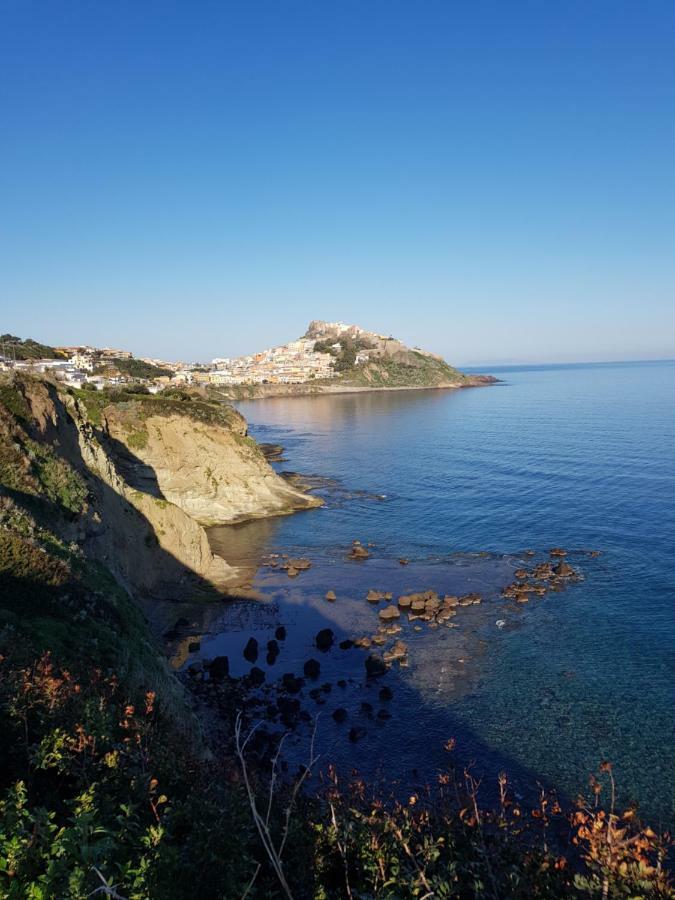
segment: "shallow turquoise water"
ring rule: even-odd
[[[242,546],[307,553],[316,566],[287,588],[270,576],[260,576],[276,602],[268,624],[222,621],[204,642],[202,656],[229,651],[249,633],[289,615],[309,633],[327,615],[322,592],[343,582],[354,599],[366,585],[396,590],[434,586],[446,591],[469,572],[475,583],[482,582],[488,600],[462,629],[410,638],[423,641],[417,663],[397,675],[396,717],[354,746],[326,724],[326,740],[339,761],[405,779],[415,769],[423,779],[443,765],[443,740],[457,736],[463,761],[473,759],[486,773],[504,767],[525,781],[542,778],[574,796],[602,758],[613,760],[623,799],[635,799],[650,816],[673,825],[675,811],[675,362],[523,368],[494,371],[506,383],[483,389],[276,399],[240,404],[255,438],[284,444],[288,461],[277,467],[336,478],[341,489],[328,490],[326,509],[256,524],[238,533]],[[560,594],[526,606],[500,631],[493,624],[502,614],[498,588],[528,546],[543,554],[552,545],[566,546],[585,579]],[[360,566],[344,562],[344,548],[355,538],[376,543],[373,559]],[[361,623],[363,600],[329,613],[346,633]],[[307,657],[311,640],[289,649],[280,672]],[[324,666],[333,678],[353,665],[333,654]],[[455,675],[458,654],[465,653],[467,675]],[[399,555],[413,560],[409,569],[398,568]],[[584,554],[589,548],[604,551],[597,561]],[[367,688],[355,681],[353,703]],[[490,550],[490,559],[464,555]],[[438,674],[447,668],[449,685]]]

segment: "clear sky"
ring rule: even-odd
[[[494,0],[406,0],[239,0],[114,0],[0,0],[0,329],[51,342],[125,346],[140,355],[203,360],[247,352],[297,337],[311,318],[344,319],[441,353],[455,363],[675,357],[675,2],[671,0]]]

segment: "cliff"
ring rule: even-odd
[[[284,514],[320,505],[320,501],[291,487],[273,471],[257,444],[248,437],[246,421],[232,409],[215,407],[192,400],[192,407],[198,406],[212,415],[201,418],[187,416],[178,405],[152,397],[130,403],[108,405],[102,412],[102,429],[107,445],[126,472],[128,480],[178,507],[203,526],[234,523],[253,518]]]
[[[240,521],[245,517],[284,513],[316,505],[320,502],[291,488],[275,474],[247,433],[243,418],[224,406],[197,401],[162,401],[149,396],[120,395],[108,396],[84,392],[62,392],[48,381],[26,378],[5,380],[0,390],[0,492],[29,512],[40,526],[50,526],[62,540],[75,543],[90,558],[102,562],[127,589],[142,596],[170,598],[189,596],[190,592],[231,589],[245,580],[247,575],[211,552],[204,524]]]

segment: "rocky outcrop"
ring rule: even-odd
[[[229,524],[272,515],[281,515],[321,505],[321,501],[294,488],[276,474],[255,442],[246,436],[246,422],[233,412],[227,424],[205,422],[175,414],[147,414],[153,403],[147,402],[124,408],[112,405],[103,411],[103,428],[112,445],[122,451],[125,466],[136,471],[129,475],[140,483],[145,479],[154,482],[152,489],[162,498],[181,509],[194,520],[205,526]]]
[[[102,562],[130,589],[141,594],[167,597],[184,596],[186,591],[201,587],[223,589],[240,583],[243,574],[213,554],[203,527],[175,505],[129,484],[117,467],[113,457],[98,438],[81,405],[69,395],[60,395],[54,386],[44,382],[27,382],[23,390],[31,411],[36,435],[57,447],[61,457],[85,478],[90,490],[89,502],[78,521],[76,538],[87,547],[89,553]]]
[[[147,398],[89,396],[67,392],[45,379],[24,378],[8,380],[0,397],[0,446],[4,468],[0,486],[38,498],[47,510],[60,507],[59,533],[64,540],[76,542],[90,557],[104,564],[127,589],[138,596],[187,599],[196,592],[230,589],[245,582],[250,574],[234,567],[212,552],[204,524],[229,522],[316,505],[320,502],[288,485],[274,473],[253,441],[246,436],[246,423],[235,411],[217,404],[168,403]]]

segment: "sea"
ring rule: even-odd
[[[241,653],[251,635],[260,642],[259,666],[270,683],[288,671],[301,676],[307,658],[319,660],[322,674],[304,685],[299,698],[312,717],[288,739],[288,752],[302,762],[314,733],[315,750],[347,776],[357,773],[403,791],[422,790],[450,768],[470,770],[488,786],[504,770],[517,797],[553,787],[568,801],[588,791],[589,777],[603,761],[611,761],[622,805],[636,805],[652,825],[675,826],[675,361],[491,368],[501,383],[474,389],[378,392],[265,399],[238,404],[256,440],[284,445],[284,458],[274,468],[302,474],[325,501],[324,508],[211,531],[212,547],[232,562],[250,566],[260,600],[225,603],[206,623],[199,650],[189,655],[184,664],[226,653],[232,673],[244,675],[252,666]],[[446,594],[479,593],[483,603],[460,610],[448,627],[405,622],[398,637],[408,644],[407,666],[396,663],[381,680],[365,676],[366,650],[339,648],[342,640],[376,633],[380,608],[364,599],[370,588],[399,594],[430,589]],[[579,577],[560,590],[518,605],[500,594],[517,569],[547,560],[552,547],[562,547]],[[278,566],[284,555],[308,557],[313,567],[291,579]],[[277,657],[267,659],[264,648],[280,624],[288,630]],[[315,648],[316,632],[330,627],[336,642],[327,652]],[[355,539],[368,548],[371,558],[359,562],[347,558]],[[345,709],[346,722],[335,722],[334,709]],[[384,684],[391,688],[391,700],[379,698]],[[276,553],[277,568],[261,565]],[[334,603],[324,599],[328,589],[337,593]]]

